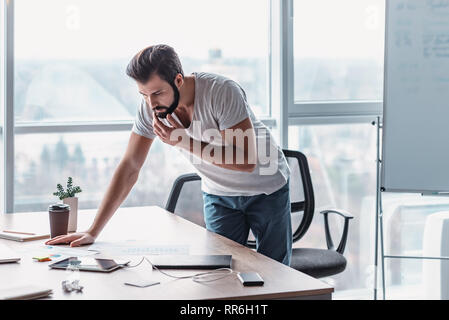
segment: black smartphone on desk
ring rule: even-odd
[[[247,273],[240,273],[238,274],[238,278],[243,285],[244,286],[262,286],[264,285],[264,281],[258,273],[254,272],[249,272]]]

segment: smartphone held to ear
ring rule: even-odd
[[[247,273],[240,273],[238,274],[238,278],[243,285],[244,286],[263,286],[264,282],[260,275],[258,273],[254,272],[249,272]]]

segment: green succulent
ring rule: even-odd
[[[68,177],[67,186],[67,190],[65,191],[61,184],[57,184],[57,189],[58,191],[53,193],[53,195],[57,196],[61,200],[65,199],[66,198],[74,197],[76,193],[78,193],[82,192],[82,189],[78,186],[73,187],[73,181],[72,177]]]

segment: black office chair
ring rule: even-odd
[[[290,266],[293,268],[316,278],[321,278],[337,274],[345,270],[347,262],[343,255],[346,245],[349,227],[349,220],[354,218],[344,210],[323,210],[325,236],[328,249],[302,248],[293,248],[292,257]],[[291,169],[290,188],[293,237],[293,242],[297,242],[305,235],[311,224],[313,219],[315,206],[313,188],[309,169],[307,159],[301,152],[288,150],[283,150]],[[179,177],[175,182],[167,202],[166,210],[179,215],[204,227],[205,225],[202,213],[203,207],[203,202],[200,188],[183,188],[184,184],[189,183],[189,187],[195,180],[197,183],[202,179],[196,174],[188,174]],[[335,214],[344,218],[344,225],[341,239],[337,248],[335,248],[331,235],[328,218],[329,214]],[[256,244],[251,235],[246,246],[251,248],[255,248]],[[178,202],[182,198],[186,201],[188,210],[182,209]],[[185,197],[180,197],[181,192],[186,192]],[[197,208],[192,210],[192,205]]]

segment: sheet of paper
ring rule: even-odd
[[[115,243],[113,242],[97,242],[90,246],[88,250],[91,251],[115,256],[124,255],[185,255],[189,254],[189,246],[185,245],[151,245],[144,242],[130,241],[129,241]]]
[[[71,256],[78,257],[89,256],[97,254],[97,252],[87,250],[87,248],[83,249],[57,246],[54,246],[46,245],[41,248],[43,253],[44,251],[48,256],[52,256],[54,257],[58,255],[64,256],[69,257],[67,256],[73,257]]]

